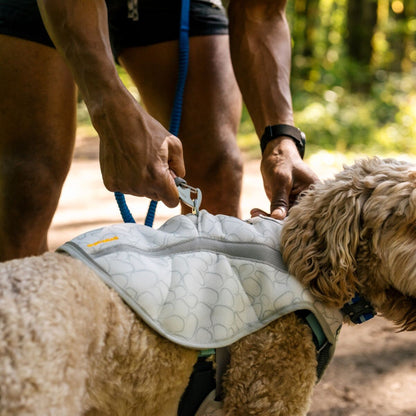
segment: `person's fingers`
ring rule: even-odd
[[[268,216],[269,216],[269,214],[259,208],[254,208],[250,211],[251,217],[256,217],[261,215]]]
[[[282,180],[280,182],[276,182],[273,187],[269,190],[270,194],[270,212],[272,217],[281,220],[285,218],[289,209],[289,201],[291,193],[292,187],[291,178],[287,177],[282,177]]]
[[[160,161],[155,163],[150,186],[153,188],[157,195],[157,200],[161,200],[168,207],[172,208],[178,205],[179,201],[179,195],[177,187],[174,181],[175,176],[183,177],[185,174],[185,170],[182,145],[179,139],[173,135],[169,135],[165,140],[160,150],[161,155],[160,159],[156,158],[153,160]]]
[[[165,182],[164,186],[161,186],[160,193],[160,198],[165,205],[170,208],[176,207],[179,202],[179,195],[177,187],[174,181],[171,170],[167,170],[165,174]]]
[[[277,208],[273,211],[270,214],[266,212],[259,208],[253,208],[250,212],[252,218],[256,217],[261,215],[270,217],[275,219],[282,220],[286,217],[287,213],[287,212],[284,208],[280,207],[278,208]]]

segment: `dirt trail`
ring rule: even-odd
[[[315,391],[309,416],[416,416],[416,333],[397,333],[391,324],[378,317],[360,326],[343,327],[334,359]],[[52,225],[49,238],[51,250],[80,233],[100,226],[121,221],[117,205],[112,194],[106,190],[102,184],[97,157],[97,138],[92,138],[78,139],[72,168],[64,187],[59,207]],[[263,190],[258,160],[249,160],[245,164],[242,205],[242,217],[248,219],[250,209],[256,206],[267,210],[268,203]],[[329,176],[340,169],[344,161],[324,152],[310,158],[309,163],[322,179]],[[138,223],[142,223],[147,210],[148,199],[127,197],[127,202]],[[179,208],[170,209],[160,204],[156,213],[155,228],[179,212]]]

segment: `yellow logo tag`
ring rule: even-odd
[[[87,245],[87,247],[92,247],[100,244],[109,242],[114,241],[119,239],[119,237],[115,236],[110,238],[98,241]]]

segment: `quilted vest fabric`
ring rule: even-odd
[[[96,272],[108,286],[116,290],[128,305],[153,329],[170,340],[186,347],[202,350],[227,346],[284,315],[299,310],[309,310],[315,315],[331,347],[332,354],[342,322],[342,314],[337,310],[328,308],[313,298],[309,291],[287,272],[280,253],[280,235],[283,222],[264,217],[259,217],[246,221],[222,215],[214,216],[203,210],[198,215],[174,216],[157,230],[139,224],[117,224],[87,232],[66,243],[58,249],[84,262]]]

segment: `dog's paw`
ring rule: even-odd
[[[195,416],[223,416],[224,414],[222,409],[223,405],[221,401],[215,401],[215,390],[213,390],[205,399],[198,410]]]

